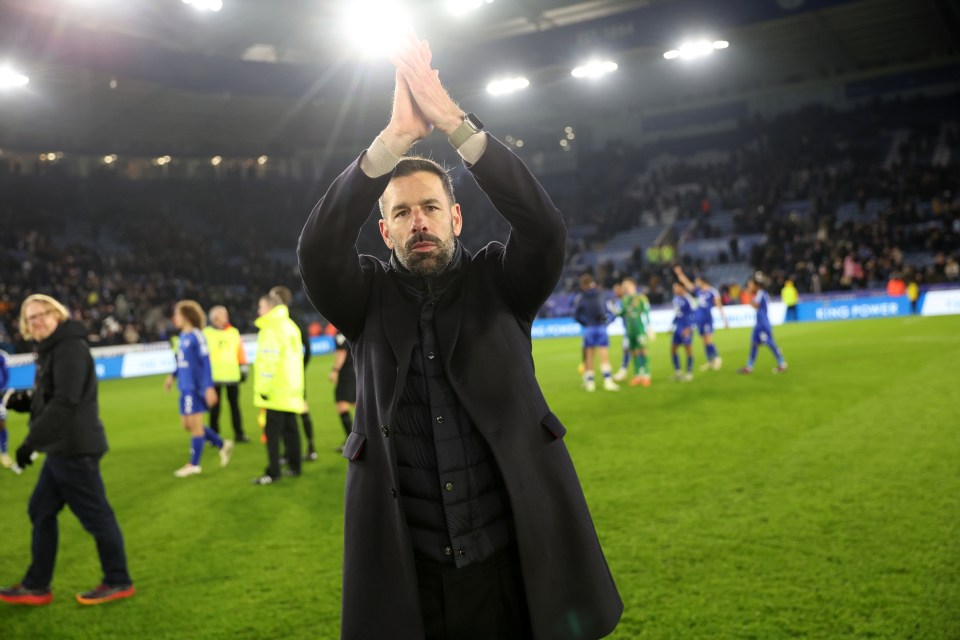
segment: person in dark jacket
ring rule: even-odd
[[[603,380],[603,388],[608,391],[618,391],[619,387],[613,379],[612,371],[609,359],[609,339],[607,328],[613,315],[607,307],[603,291],[599,288],[591,275],[585,273],[580,276],[579,280],[581,291],[576,300],[574,318],[582,327],[582,349],[584,361],[583,388],[589,392],[595,391],[594,365],[599,359]]]
[[[508,639],[590,640],[608,635],[617,624],[624,608],[604,556],[577,476],[563,440],[565,427],[549,408],[534,375],[530,330],[537,311],[552,291],[562,272],[566,231],[561,216],[545,191],[521,161],[451,100],[430,65],[429,47],[412,36],[393,58],[398,71],[391,120],[365,153],[336,179],[305,222],[298,249],[301,274],[311,303],[350,341],[358,379],[356,416],[342,455],[349,461],[345,497],[345,537],[341,637],[345,639],[437,640]],[[443,132],[466,162],[466,167],[512,228],[505,246],[494,241],[473,255],[458,242],[463,220],[448,174],[433,160],[400,156],[435,128]],[[356,252],[354,239],[379,199],[381,237],[393,253],[388,263]]]
[[[92,605],[134,596],[135,590],[127,568],[123,537],[113,511],[107,499],[99,467],[100,459],[108,448],[104,429],[99,417],[95,367],[82,324],[71,320],[65,307],[49,296],[37,294],[28,297],[20,307],[20,331],[26,338],[37,342],[37,367],[34,390],[16,394],[9,402],[10,409],[30,413],[28,435],[16,452],[16,463],[21,469],[31,465],[34,451],[46,452],[46,459],[28,506],[32,525],[32,562],[20,584],[0,589],[0,600],[11,604],[44,605],[52,601],[51,585],[58,542],[58,514],[65,505],[69,506],[84,527],[95,538],[103,573],[100,585],[75,597],[81,604]]]

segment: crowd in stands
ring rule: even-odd
[[[677,257],[688,269],[708,274],[712,263],[744,262],[748,270],[761,270],[771,276],[771,289],[776,294],[787,279],[792,279],[802,294],[883,287],[893,274],[919,283],[957,282],[960,260],[960,138],[955,124],[960,101],[957,96],[876,103],[845,112],[815,105],[768,120],[756,118],[741,123],[735,132],[706,137],[701,141],[704,151],[690,154],[691,160],[663,161],[671,146],[668,143],[648,145],[645,149],[613,144],[586,163],[586,200],[595,207],[574,211],[572,223],[594,222],[594,235],[587,241],[601,248],[604,240],[631,227],[665,225],[662,245],[676,248]],[[653,303],[668,301],[671,259],[647,260],[651,247],[637,247],[627,260],[602,259],[581,269],[593,272],[607,287],[626,274],[636,278],[648,288]],[[684,243],[703,239],[719,239],[725,248],[711,259],[685,253]],[[738,238],[762,233],[762,241],[745,250]],[[715,282],[726,289],[732,287],[736,293],[742,282]],[[718,212],[728,213],[724,228],[718,228]],[[572,253],[584,253],[583,239]],[[573,276],[564,285],[573,291]],[[583,211],[588,218],[577,220],[578,211]]]
[[[646,287],[652,304],[669,302],[673,263],[680,261],[690,273],[708,273],[714,262],[735,262],[770,274],[773,294],[790,278],[802,295],[858,288],[883,288],[892,277],[924,283],[960,281],[960,144],[956,126],[944,126],[959,110],[957,97],[872,104],[846,113],[823,107],[809,107],[768,120],[756,118],[742,122],[735,131],[701,138],[698,159],[663,162],[669,143],[635,147],[615,142],[599,153],[582,153],[576,174],[543,177],[572,231],[568,248],[569,271],[560,288],[572,291],[576,276],[586,269],[607,287],[629,275]],[[224,179],[128,180],[108,173],[81,178],[61,174],[52,166],[39,173],[0,175],[0,229],[0,345],[19,350],[17,326],[18,302],[31,292],[47,292],[65,303],[88,327],[92,344],[108,345],[163,340],[169,335],[172,303],[187,297],[206,307],[223,303],[241,332],[253,331],[257,298],[278,283],[300,292],[295,251],[300,228],[333,175],[309,181]],[[463,242],[470,251],[506,236],[509,228],[459,166],[452,171],[464,217]],[[580,260],[617,233],[640,225],[663,227],[658,246],[636,246],[625,259]],[[356,240],[360,252],[387,257],[373,213]],[[711,259],[684,254],[684,244],[703,239],[717,239],[724,249]],[[715,282],[728,301],[735,301],[741,282]],[[738,239],[753,234],[766,240],[746,248]],[[301,293],[295,304],[310,308]]]

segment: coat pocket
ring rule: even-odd
[[[366,436],[355,432],[351,432],[347,439],[343,449],[342,456],[348,460],[355,461],[359,459],[366,442]]]
[[[549,412],[541,419],[541,423],[550,436],[552,436],[551,440],[562,439],[566,433],[566,429],[557,416],[551,412]]]

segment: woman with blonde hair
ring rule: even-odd
[[[176,356],[177,366],[176,374],[170,374],[165,381],[166,391],[170,390],[176,377],[180,394],[180,410],[182,426],[191,436],[191,460],[173,473],[177,478],[184,478],[203,472],[200,463],[205,442],[209,441],[219,449],[221,467],[229,463],[234,443],[229,440],[224,440],[214,431],[204,424],[203,414],[219,400],[213,382],[208,348],[202,330],[205,325],[205,313],[197,302],[190,300],[183,300],[176,303],[172,319],[174,324],[180,331]]]
[[[95,539],[103,573],[101,585],[75,596],[81,604],[92,605],[133,596],[135,592],[127,567],[123,537],[113,511],[107,499],[99,467],[100,459],[108,449],[104,428],[99,417],[97,380],[93,358],[85,339],[86,329],[81,323],[70,319],[68,310],[60,303],[47,295],[35,294],[25,299],[20,310],[20,330],[24,338],[37,342],[37,366],[34,390],[14,394],[7,403],[10,409],[30,413],[28,436],[16,452],[16,463],[21,469],[30,466],[35,450],[47,454],[27,510],[32,523],[32,562],[21,583],[0,590],[0,602],[23,605],[46,605],[52,601],[51,585],[58,543],[58,515],[65,505],[70,507],[83,526]]]

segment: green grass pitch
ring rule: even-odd
[[[721,372],[697,373],[693,383],[670,383],[669,337],[661,335],[652,347],[654,386],[588,394],[579,387],[577,339],[535,342],[539,378],[552,407],[568,427],[567,443],[576,464],[607,557],[627,607],[615,639],[960,638],[960,318],[895,319],[782,326],[774,330],[791,368],[785,376],[771,375],[772,356],[762,351],[754,376],[737,376],[748,350],[749,330],[718,330],[716,338],[725,366]],[[220,470],[214,452],[206,451],[202,476],[181,480],[171,474],[187,460],[188,438],[178,425],[175,395],[163,393],[161,377],[101,383],[102,412],[112,447],[102,464],[109,495],[121,523],[138,595],[131,600],[88,608],[75,603],[73,593],[93,586],[101,576],[93,542],[70,513],[61,514],[61,541],[51,607],[0,607],[0,639],[325,639],[338,637],[342,535],[342,493],[347,462],[333,451],[342,438],[326,377],[330,356],[310,364],[308,386],[322,459],[306,465],[303,477],[261,488],[248,483],[266,464],[261,443],[238,446],[232,465]],[[28,563],[30,529],[25,508],[38,471],[33,467],[21,476],[0,472],[0,584],[17,583]],[[248,384],[243,387],[247,429],[258,435]],[[23,438],[25,419],[13,413],[9,422],[13,447]],[[704,362],[699,340],[694,354]]]

